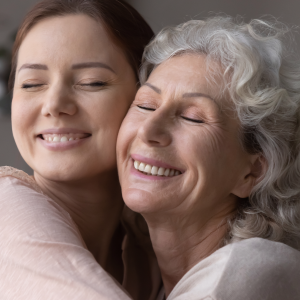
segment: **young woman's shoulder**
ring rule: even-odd
[[[20,170],[10,167],[0,167],[0,222],[2,231],[6,228],[13,228],[15,233],[18,228],[23,231],[29,225],[28,231],[35,230],[37,226],[48,222],[55,223],[54,221],[58,219],[64,219],[73,228],[74,224],[69,215],[62,207],[42,192],[42,191],[35,181],[33,177]],[[36,225],[35,227],[31,227],[33,221]],[[44,217],[48,214],[47,218]]]
[[[67,212],[54,201],[42,192],[32,177],[21,171],[8,167],[0,167],[0,259],[1,263],[0,274],[0,291],[1,299],[74,299],[78,300],[93,299],[110,299],[129,300],[129,298],[115,282],[101,267],[87,249],[81,237],[77,227]]]
[[[12,167],[6,166],[1,166],[0,169],[0,176],[1,182],[0,184],[4,187],[8,189],[14,187],[10,184],[8,184],[11,178],[18,179],[16,180],[22,182],[38,192],[42,193],[41,189],[39,187],[36,183],[33,177],[28,175],[28,174],[21,170],[16,169]]]
[[[208,299],[216,300],[220,299],[225,300],[244,300],[261,299],[268,300],[299,299],[300,291],[300,286],[298,282],[300,277],[300,252],[282,243],[274,242],[259,238],[253,238],[228,245],[220,249],[199,263],[188,272],[177,285],[172,292],[168,300],[180,300],[187,299],[191,300]]]

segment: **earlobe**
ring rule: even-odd
[[[242,178],[237,183],[235,187],[232,192],[232,194],[233,194],[240,198],[248,198],[254,186],[261,181],[265,173],[266,169],[266,162],[265,158],[260,154],[256,154],[258,155],[252,155],[249,162],[249,167]]]

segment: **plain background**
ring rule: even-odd
[[[277,19],[291,26],[300,27],[300,0],[126,0],[140,12],[156,33],[165,26],[174,25],[193,19],[201,19],[216,13],[224,13],[228,15],[235,16],[240,15],[247,21],[254,18],[259,18],[266,15],[272,15]],[[0,46],[11,47],[11,37],[17,29],[19,24],[30,7],[38,1],[35,0],[0,0]],[[30,169],[22,159],[17,149],[12,136],[10,120],[9,116],[0,116],[0,166],[9,165],[30,172]],[[300,52],[300,34],[296,33],[295,37]]]

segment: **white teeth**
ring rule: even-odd
[[[161,176],[170,177],[180,175],[181,173],[180,171],[176,171],[173,169],[166,168],[154,166],[137,161],[134,161],[134,167],[135,169],[148,174],[149,175],[157,176]]]
[[[151,174],[153,175],[157,175],[158,171],[158,167],[154,166],[153,166],[151,170]]]
[[[145,164],[144,163],[140,163],[138,170],[144,172],[145,166]]]
[[[145,173],[151,173],[151,168],[153,168],[149,165],[146,165],[145,169],[144,170]]]
[[[162,176],[163,175],[164,175],[165,168],[160,167],[158,171],[158,175]]]
[[[171,169],[166,169],[164,173],[164,176],[169,176],[170,170]]]
[[[63,143],[76,140],[81,140],[79,139],[84,138],[88,136],[85,134],[50,134],[46,134],[41,137],[43,137],[45,141],[57,143],[59,142],[63,142]]]
[[[140,162],[136,161],[135,160],[134,165],[135,169],[138,169],[139,167]]]

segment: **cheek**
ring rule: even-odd
[[[122,89],[124,87],[120,85],[120,88],[110,91],[103,95],[99,95],[96,99],[94,99],[93,104],[89,109],[90,115],[95,117],[97,123],[101,123],[101,126],[105,125],[113,127],[119,129],[123,120],[124,119],[129,108],[132,102],[134,95],[130,90],[126,90],[126,88]]]
[[[83,105],[82,103],[80,110],[85,119],[87,124],[91,124],[94,130],[101,133],[103,135],[104,133],[106,141],[105,139],[100,142],[108,142],[113,139],[116,144],[116,140],[119,129],[128,109],[129,103],[128,97],[116,92],[112,92],[105,95],[95,95],[93,99],[89,98]]]
[[[236,182],[239,167],[243,162],[243,157],[241,154],[239,142],[233,135],[223,132],[204,130],[201,135],[201,138],[198,137],[197,142],[190,146],[191,151],[190,156],[195,163],[192,168],[193,168],[195,173],[198,178],[198,182],[197,184],[201,192],[209,193],[213,198],[213,194],[219,196],[222,194],[227,194],[231,191],[233,183]]]
[[[33,167],[32,160],[33,155],[34,157],[34,146],[32,133],[39,114],[39,108],[32,104],[36,102],[34,102],[29,99],[24,99],[24,97],[18,93],[14,93],[14,96],[12,102],[12,116],[11,114],[12,122],[12,130],[14,139],[16,143],[18,149],[21,155],[26,162],[30,167]]]
[[[115,91],[111,91],[111,92],[97,96],[96,94],[94,99],[88,98],[82,106],[80,110],[84,116],[85,123],[91,124],[95,137],[94,153],[101,162],[101,164],[108,165],[116,165],[116,142],[120,127],[130,104],[129,95]]]
[[[29,134],[30,130],[28,130],[34,126],[34,124],[35,120],[38,114],[37,109],[33,104],[32,102],[28,101],[22,97],[22,96],[17,93],[15,93],[12,102],[12,125],[13,133],[17,143],[18,145],[18,140],[23,137],[25,138],[25,136]]]
[[[198,131],[193,128],[183,133],[179,132],[180,139],[176,142],[180,146],[179,149],[183,149],[184,146],[184,151],[181,150],[183,157],[186,157],[190,165],[197,167],[197,165],[202,165],[206,168],[215,164],[223,153],[222,149],[226,148],[226,140],[223,134],[217,130],[210,128],[201,127]]]
[[[120,178],[121,178],[125,170],[124,171],[123,166],[125,169],[125,164],[130,157],[129,156],[132,143],[134,142],[137,136],[137,132],[140,125],[137,121],[136,123],[134,118],[132,118],[132,115],[129,110],[129,112],[125,118],[120,129],[117,142],[117,151],[118,165],[120,173]]]
[[[228,142],[223,133],[213,129],[203,127],[198,130],[192,129],[179,136],[183,137],[176,143],[180,146],[177,148],[180,149],[180,157],[184,158],[190,171],[189,178],[185,184],[187,190],[191,185],[195,188],[194,192],[198,193],[200,189],[206,189],[208,187],[214,186],[217,181],[222,181],[221,174],[221,170],[228,171]]]

